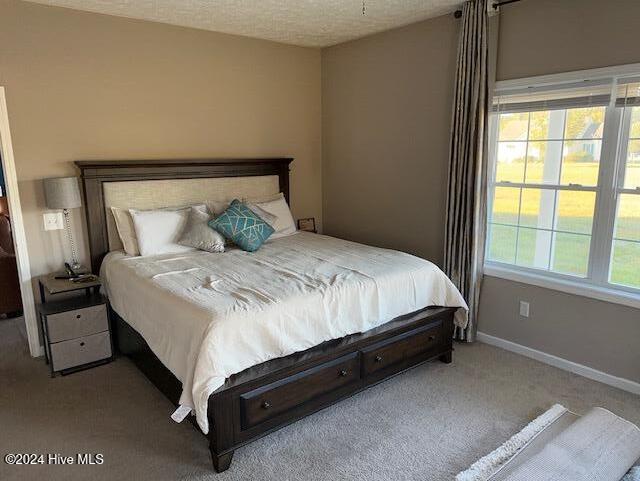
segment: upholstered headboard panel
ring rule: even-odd
[[[82,161],[74,162],[80,171],[84,197],[92,270],[98,272],[104,255],[108,252],[122,247],[110,207],[146,209],[174,206],[180,206],[216,200],[223,201],[235,198],[259,198],[282,192],[289,203],[289,170],[290,158],[266,158],[262,159],[218,159],[127,161]]]
[[[111,207],[142,209],[140,210],[174,206],[178,207],[212,201],[230,201],[236,198],[240,199],[263,198],[279,193],[279,179],[277,175],[268,176],[207,178],[117,182],[107,182],[103,184],[104,203],[107,226],[108,245],[110,251],[122,249],[122,244],[117,232]]]

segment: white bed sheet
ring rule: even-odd
[[[456,325],[464,327],[467,322],[467,307],[462,296],[440,269],[430,262],[405,253],[367,246],[326,236],[302,232],[267,242],[254,254],[232,248],[224,253],[193,252],[145,257],[130,257],[121,252],[107,254],[101,269],[106,290],[115,311],[143,336],[154,353],[183,384],[180,405],[192,408],[203,431],[208,432],[207,403],[209,395],[224,384],[228,377],[256,364],[307,349],[328,340],[371,329],[396,317],[429,306],[461,307],[455,314]]]

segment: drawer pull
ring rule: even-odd
[[[345,370],[341,370],[339,374],[340,374],[341,377],[346,377],[348,374],[349,373]]]
[[[79,314],[75,316],[77,317],[75,318],[80,319],[81,318],[81,314]]]
[[[79,343],[81,344],[80,345],[81,347],[85,345],[85,342],[83,341]]]
[[[382,362],[383,358],[382,357],[378,355],[378,356],[375,357],[374,361],[378,363],[381,362]]]
[[[268,409],[272,406],[271,405],[268,401],[264,401],[262,404],[262,408],[264,409]]]
[[[436,336],[434,335],[430,335],[428,338],[429,341],[431,341],[435,340]]]

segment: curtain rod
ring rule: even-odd
[[[496,10],[501,6],[520,1],[521,0],[502,0],[504,1],[494,2],[491,7],[495,10]],[[461,18],[462,14],[462,10],[456,10],[454,13],[454,17],[457,18]]]

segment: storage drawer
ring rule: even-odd
[[[431,354],[436,355],[442,348],[442,323],[435,326],[425,326],[412,330],[389,339],[362,349],[363,356],[362,360],[364,377],[383,373],[386,375],[395,370],[405,369],[405,363],[415,358],[422,357],[427,358]]]
[[[73,339],[109,330],[108,329],[108,322],[106,304],[101,304],[80,309],[53,314],[47,316],[47,320],[48,336],[51,343]]]
[[[360,377],[359,352],[354,352],[330,362],[315,367],[240,395],[240,400],[242,428],[246,429],[272,418],[288,410],[348,385],[359,383]]]
[[[111,357],[112,353],[111,348],[110,333],[107,331],[71,340],[54,343],[50,345],[52,363],[54,372],[78,366]]]

